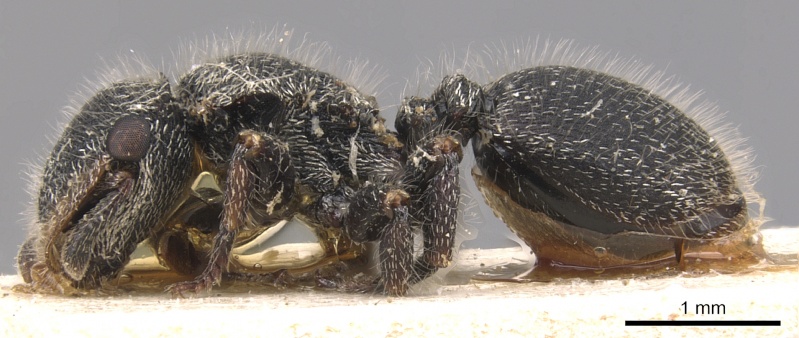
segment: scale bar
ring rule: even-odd
[[[781,320],[625,320],[625,326],[781,326]]]

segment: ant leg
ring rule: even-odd
[[[463,156],[459,142],[451,136],[438,136],[420,146],[410,158],[409,162],[414,168],[414,187],[413,194],[415,217],[420,221],[424,240],[424,250],[422,254],[414,263],[411,283],[415,283],[428,277],[439,269],[449,266],[452,259],[452,252],[455,241],[456,229],[460,198],[459,173],[459,164]]]
[[[402,189],[393,189],[383,184],[363,186],[351,199],[342,223],[347,236],[355,242],[379,241],[379,255],[380,279],[384,292],[391,295],[402,295],[407,292],[413,259],[413,235],[410,227],[408,206],[409,202],[409,194]]]
[[[403,295],[407,292],[413,256],[413,235],[409,224],[408,205],[407,207],[409,197],[407,193],[401,190],[392,190],[387,193],[383,203],[389,209],[392,216],[390,221],[380,236],[379,252],[381,276],[385,293],[396,296]]]
[[[288,146],[270,135],[248,130],[240,133],[236,142],[228,169],[225,190],[224,207],[219,231],[215,237],[208,264],[205,269],[195,280],[171,285],[167,289],[174,294],[181,294],[185,291],[198,292],[208,290],[215,284],[219,284],[222,274],[227,272],[232,245],[238,232],[248,226],[247,219],[257,219],[255,226],[275,223],[293,216],[287,205],[291,200],[294,190],[295,171],[290,159]]]

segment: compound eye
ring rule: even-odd
[[[122,161],[137,161],[144,157],[149,147],[152,138],[150,124],[148,120],[142,117],[136,116],[125,116],[118,119],[114,124],[107,137],[106,144],[109,153],[114,159]]]

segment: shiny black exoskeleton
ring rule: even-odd
[[[399,118],[398,129],[421,135],[437,127],[427,121],[441,120],[473,144],[476,160],[473,176],[489,205],[535,252],[539,266],[600,270],[620,267],[680,263],[693,251],[721,253],[716,259],[757,261],[762,249],[759,242],[751,240],[757,231],[757,223],[749,219],[746,199],[730,163],[716,140],[682,111],[651,91],[617,77],[587,69],[556,65],[530,68],[510,73],[482,87],[461,76],[447,77],[430,99],[409,98]],[[470,99],[469,109],[450,107],[446,101],[454,97]]]

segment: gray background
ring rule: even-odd
[[[49,138],[57,136],[52,127],[62,120],[60,112],[70,95],[95,74],[103,58],[110,59],[119,54],[141,53],[156,61],[172,62],[171,52],[182,41],[231,28],[270,27],[277,23],[286,24],[300,34],[307,32],[312,40],[329,42],[337,54],[345,58],[362,57],[382,66],[389,74],[377,98],[389,116],[393,116],[404,85],[425,59],[437,60],[442,51],[482,45],[498,41],[539,36],[552,39],[571,38],[586,46],[600,45],[603,50],[643,60],[706,92],[705,98],[718,102],[722,111],[729,111],[726,120],[738,126],[757,153],[757,164],[763,168],[758,188],[768,200],[767,214],[775,220],[770,225],[799,225],[799,208],[794,207],[794,192],[798,191],[796,145],[796,83],[799,79],[799,26],[796,19],[799,9],[796,2],[751,2],[729,1],[707,2],[553,2],[531,4],[510,2],[433,2],[397,1],[382,3],[360,2],[281,4],[242,3],[221,5],[207,1],[200,6],[190,2],[84,2],[80,4],[1,1],[0,6],[0,161],[0,235],[0,273],[13,273],[13,260],[27,225],[21,213],[29,202],[23,171],[26,163],[49,151]],[[483,245],[493,245],[502,240],[505,231],[484,207],[487,220],[477,225]]]

